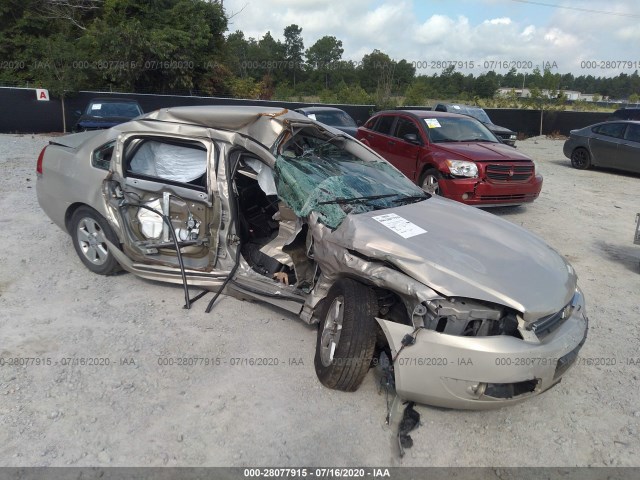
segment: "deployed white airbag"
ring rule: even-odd
[[[140,209],[137,215],[140,225],[140,229],[145,238],[150,239],[160,239],[163,230],[164,224],[162,217],[155,213],[146,209]],[[157,199],[146,203],[145,205],[157,211],[162,211],[160,199]]]
[[[183,183],[192,182],[206,173],[207,159],[207,152],[203,150],[153,141],[146,141],[138,150],[131,161],[130,168],[131,172]]]

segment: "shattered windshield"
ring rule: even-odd
[[[298,217],[306,217],[312,212],[317,212],[320,222],[335,230],[348,214],[357,214],[375,210],[379,210],[426,199],[428,195],[410,181],[401,173],[385,161],[378,158],[356,142],[337,137],[323,139],[308,135],[296,135],[284,145],[275,165],[275,177],[278,194],[294,211]]]

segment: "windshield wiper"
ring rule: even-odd
[[[392,200],[392,202],[397,203],[403,202],[410,203],[417,203],[417,202],[431,198],[431,195],[427,193],[423,194],[425,195],[420,195],[406,196]]]
[[[375,195],[358,197],[348,198],[338,198],[331,200],[320,202],[318,202],[318,205],[335,204],[343,204],[354,203],[385,198],[396,196],[399,194],[385,194],[383,195]]]

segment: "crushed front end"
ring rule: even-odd
[[[557,312],[531,322],[525,322],[519,313],[508,308],[468,299],[452,298],[422,302],[414,307],[413,321],[417,322],[416,313],[422,313],[422,325],[406,325],[378,318],[379,323],[389,343],[395,376],[396,391],[401,398],[427,404],[451,408],[474,409],[493,408],[518,402],[545,391],[558,383],[573,364],[587,336],[588,320],[582,292],[577,288],[575,294],[567,305]]]

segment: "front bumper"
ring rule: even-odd
[[[517,403],[547,390],[559,382],[573,364],[586,338],[589,325],[583,302],[564,323],[539,343],[528,342],[512,336],[472,337],[462,337],[444,334],[429,330],[419,330],[414,344],[401,349],[402,337],[413,332],[413,327],[378,319],[390,345],[395,360],[394,367],[397,394],[403,399],[441,407],[467,409],[487,409]]]
[[[533,202],[539,195],[542,187],[543,179],[541,175],[535,175],[529,181],[522,183],[511,182],[497,183],[492,183],[482,179],[474,178],[444,178],[439,181],[442,196],[470,205],[491,206],[516,205]]]

